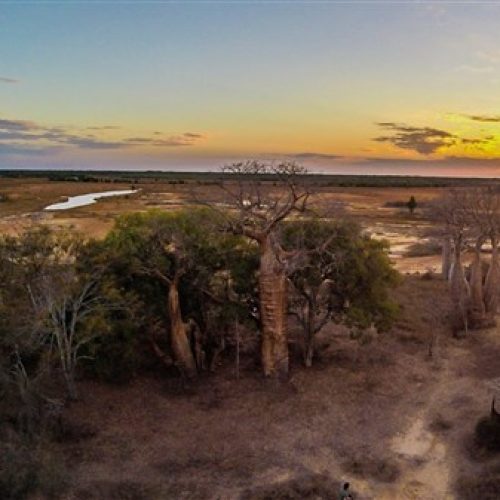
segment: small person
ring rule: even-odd
[[[339,500],[353,500],[353,496],[351,494],[349,490],[350,486],[350,482],[344,482],[339,494]]]

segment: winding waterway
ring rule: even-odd
[[[107,191],[95,193],[89,193],[81,195],[73,196],[69,196],[67,200],[63,202],[54,203],[44,208],[44,210],[65,210],[78,207],[94,204],[98,199],[103,198],[114,196],[124,195],[136,193],[138,190],[128,189],[126,190],[119,190]]]

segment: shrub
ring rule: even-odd
[[[500,452],[500,419],[493,415],[481,418],[477,424],[475,430],[475,441],[478,446],[492,452]]]
[[[61,457],[51,450],[49,443],[43,440],[36,442],[29,442],[17,436],[13,440],[0,444],[0,497],[4,500],[20,500],[37,491],[52,499],[58,498],[66,486],[67,482],[67,472]]]

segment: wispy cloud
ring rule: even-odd
[[[392,132],[392,135],[385,135],[376,137],[372,140],[379,142],[388,142],[402,149],[412,150],[424,155],[429,155],[434,153],[441,148],[451,146],[455,144],[457,140],[457,136],[446,131],[429,127],[416,127],[390,122],[379,122],[378,125],[384,129]]]
[[[154,147],[182,147],[193,146],[205,137],[201,133],[187,132],[176,135],[169,135],[162,137],[162,132],[156,132],[150,137],[135,137],[111,139],[98,137],[94,134],[75,132],[75,127],[49,127],[32,121],[12,119],[0,119],[0,146],[3,154],[35,154],[45,149],[74,147],[89,150],[109,150],[136,147],[147,145]],[[87,126],[85,130],[99,131],[108,130],[118,130],[122,128],[113,124],[103,126]]]
[[[31,121],[21,120],[14,120],[0,119],[0,130],[25,130],[23,131],[39,129],[38,125]]]
[[[343,158],[341,155],[321,153],[309,152],[300,153],[291,155],[290,156],[298,160],[335,160]]]
[[[500,49],[494,49],[490,50],[482,50],[477,52],[476,54],[479,59],[495,64],[500,63]]]
[[[1,76],[0,77],[0,83],[11,84],[16,84],[20,83],[20,80],[12,78]]]
[[[465,115],[460,115],[473,121],[474,121],[486,123],[500,123],[500,115],[471,115],[463,114]]]
[[[376,124],[391,133],[391,135],[384,135],[376,137],[372,140],[379,142],[385,142],[390,143],[399,148],[414,151],[427,156],[438,152],[442,149],[446,149],[460,144],[469,147],[474,146],[479,149],[496,139],[492,134],[484,137],[462,137],[456,134],[444,130],[431,127],[418,127],[392,122],[380,122]],[[472,118],[482,118],[477,115]]]
[[[492,73],[495,69],[494,67],[490,65],[486,66],[481,66],[464,64],[464,65],[457,66],[456,71],[469,73],[479,73],[483,74],[488,73]]]
[[[114,125],[107,125],[103,126],[89,126],[85,128],[88,130],[117,130],[121,128],[121,127]]]

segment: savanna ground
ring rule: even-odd
[[[70,406],[64,416],[65,437],[55,445],[64,458],[68,484],[61,496],[68,499],[334,499],[341,480],[351,481],[357,499],[489,499],[500,498],[500,460],[476,450],[472,437],[477,420],[488,413],[492,396],[500,389],[500,330],[474,332],[462,339],[453,339],[447,320],[450,308],[446,283],[426,270],[439,267],[439,256],[432,252],[409,258],[408,247],[419,240],[429,225],[420,209],[411,217],[405,209],[392,206],[414,195],[421,204],[439,195],[441,188],[355,188],[325,187],[318,190],[320,198],[344,201],[347,213],[375,235],[389,239],[395,264],[403,273],[402,282],[393,293],[402,311],[392,331],[359,341],[351,339],[346,329],[328,326],[320,335],[318,359],[312,369],[304,369],[295,350],[290,383],[278,385],[262,379],[252,357],[245,357],[237,379],[233,360],[229,356],[217,372],[188,387],[172,377],[142,377],[125,386],[81,382],[84,399]],[[43,207],[69,195],[131,187],[128,183],[49,182],[43,179],[0,179],[0,193],[7,201],[0,203],[0,230],[14,233],[34,222],[73,229],[98,238],[107,233],[117,214],[156,207],[168,210],[191,205],[201,200],[218,201],[220,194],[216,186],[141,182],[138,193],[125,197],[103,200],[94,205],[61,212],[42,212]]]

